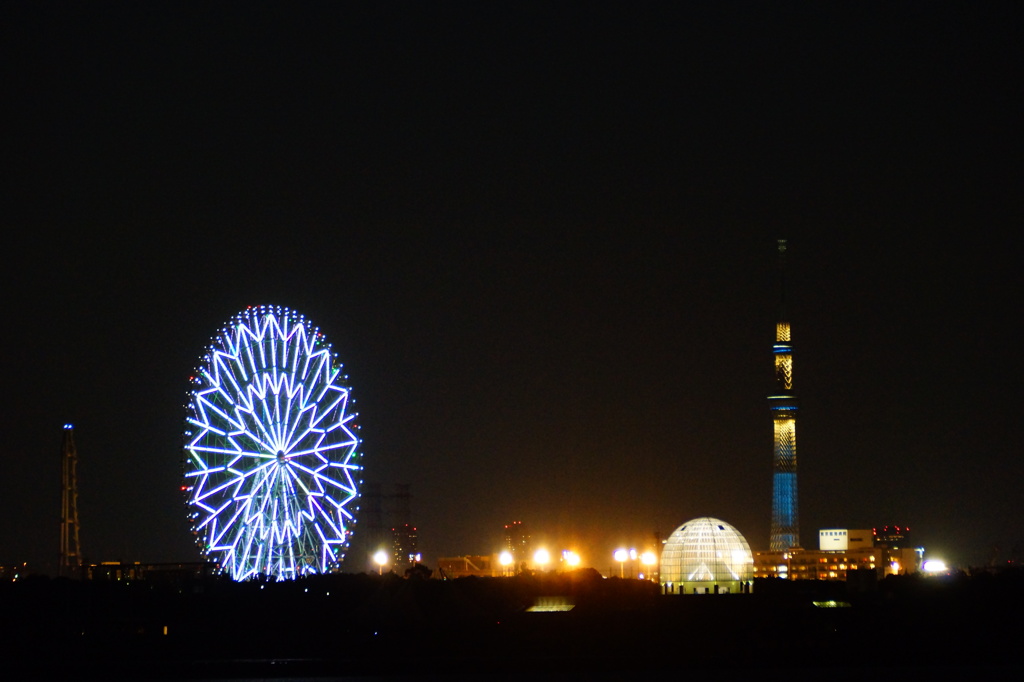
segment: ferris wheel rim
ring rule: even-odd
[[[251,306],[231,317],[208,345],[194,374],[186,408],[184,490],[194,533],[203,555],[220,563],[222,570],[238,581],[268,573],[280,579],[333,570],[343,558],[355,519],[350,505],[358,496],[360,460],[357,414],[352,409],[351,387],[325,336],[304,316],[281,306]]]

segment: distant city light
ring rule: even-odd
[[[550,562],[550,554],[548,550],[543,548],[539,548],[534,554],[533,558],[534,562],[538,567],[542,567]]]
[[[944,561],[939,559],[929,559],[924,562],[923,569],[926,573],[937,573],[946,572],[948,568]]]

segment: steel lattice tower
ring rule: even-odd
[[[786,309],[785,284],[785,273],[787,240],[778,240],[780,295],[779,317],[776,326],[776,337],[773,349],[775,370],[774,391],[768,398],[774,425],[773,480],[771,529],[769,546],[770,550],[784,550],[800,545],[799,536],[796,437],[796,420],[798,409],[798,402],[793,390],[793,352],[791,342],[791,329]]]
[[[79,538],[79,525],[77,503],[77,452],[73,435],[73,425],[65,424],[63,428],[62,457],[62,504],[60,528],[60,555],[58,565],[58,576],[78,577],[82,566],[82,559]]]

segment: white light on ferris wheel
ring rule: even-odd
[[[264,306],[248,308],[231,319],[209,347],[191,382],[185,433],[185,485],[193,528],[202,551],[237,581],[263,574],[283,579],[329,571],[340,561],[355,519],[347,505],[357,497],[359,442],[349,387],[324,337],[303,316],[286,308]]]

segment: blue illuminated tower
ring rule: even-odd
[[[778,240],[780,295],[779,318],[776,325],[776,339],[773,348],[775,371],[774,389],[768,400],[773,419],[774,429],[772,512],[769,549],[779,551],[799,546],[798,497],[796,439],[796,420],[798,409],[798,402],[793,390],[793,366],[790,324],[785,305],[785,263],[787,247],[787,240]]]

